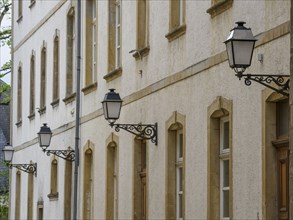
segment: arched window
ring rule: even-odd
[[[35,113],[35,54],[33,50],[31,57],[30,64],[30,112],[29,110],[30,115],[29,118],[33,117]]]
[[[106,219],[118,219],[117,207],[118,205],[118,144],[117,146],[118,141],[118,137],[112,133],[108,139],[107,143],[107,163],[106,184]]]
[[[53,60],[53,102],[55,102],[59,101],[59,39],[58,30],[56,30],[55,39],[54,37]]]
[[[64,187],[64,219],[71,219],[71,210],[72,186],[72,162],[70,161],[66,161],[65,164],[65,177],[64,182],[65,180]]]
[[[185,116],[175,111],[169,119],[166,124],[167,136],[166,158],[167,162],[166,173],[167,177],[166,178],[167,181],[166,186],[166,219],[184,219],[185,213],[185,157]]]
[[[40,89],[40,113],[44,113],[45,112],[46,104],[46,64],[47,66],[46,62],[47,56],[46,52],[46,48],[43,44],[43,46],[41,50],[41,72]]]
[[[85,18],[86,24],[86,63],[85,82],[85,86],[88,86],[92,84],[96,81],[97,77],[97,33],[96,6],[96,1],[94,0],[87,0],[86,3],[86,14],[85,12],[86,20]]]
[[[17,171],[16,174],[15,195],[15,219],[18,220],[20,219],[20,213],[21,209],[20,205],[21,197],[21,175],[20,171]]]
[[[232,118],[232,102],[219,96],[208,108],[208,173],[208,196],[207,219],[232,219],[232,201],[233,196],[232,185]]]
[[[89,148],[85,151],[84,156],[84,166],[83,185],[83,219],[92,219],[93,215],[93,154],[92,149]]]
[[[22,119],[22,68],[20,63],[18,70],[18,75],[17,92],[17,123],[21,123]]]
[[[73,93],[74,77],[73,79],[74,61],[74,35],[75,29],[74,31],[75,19],[75,12],[74,8],[71,8],[68,13],[67,16],[67,51],[66,55],[67,59],[66,64],[67,62],[66,69],[66,97],[70,97]]]
[[[147,151],[146,142],[145,140],[135,139],[133,153],[134,151],[133,158],[134,161],[133,174],[133,219],[147,219]]]
[[[50,194],[48,196],[50,200],[54,200],[58,199],[58,163],[57,159],[53,159],[51,163],[51,170],[50,187]]]
[[[27,207],[27,219],[33,219],[33,202],[34,186],[34,175],[33,173],[29,173],[28,176],[28,190]]]

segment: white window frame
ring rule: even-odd
[[[224,197],[223,193],[224,191],[228,191],[230,195],[230,183],[229,186],[223,186],[224,178],[224,161],[229,161],[229,165],[230,163],[230,145],[228,148],[224,149],[223,143],[224,145],[224,124],[228,122],[230,123],[228,117],[224,117],[220,119],[220,156],[219,154],[220,162],[220,219],[223,220],[228,220],[231,218],[229,217],[224,217],[224,212],[223,214],[224,206],[223,201]],[[230,126],[228,132],[229,133],[230,131]],[[229,177],[230,175],[229,171],[228,169]],[[228,205],[230,202],[229,200],[229,202]]]
[[[117,68],[121,66],[121,55],[120,57],[121,49],[121,0],[116,0],[115,5],[115,31],[116,29],[115,34],[115,68]]]
[[[184,216],[179,217],[180,209],[180,205],[181,205],[181,212],[183,216],[183,214],[183,185],[180,191],[180,181],[183,182],[183,143],[182,141],[182,146],[179,145],[181,145],[180,140],[180,135],[184,136],[183,135],[183,129],[179,129],[181,130],[177,130],[176,135],[176,219],[178,220],[182,220]],[[180,148],[182,148],[182,154],[180,158],[180,155]],[[181,201],[181,204],[180,203],[180,194],[182,199]],[[181,176],[180,175],[180,168],[181,170]],[[180,176],[181,178],[180,180]],[[183,140],[183,137],[182,138]]]
[[[92,37],[93,41],[92,50],[92,82],[96,82],[97,78],[97,43],[96,22],[96,11],[97,13],[96,6],[96,1],[93,1],[92,14]]]

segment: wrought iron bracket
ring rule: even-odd
[[[6,164],[11,170],[13,167],[25,172],[35,174],[33,175],[37,176],[37,163],[25,164],[14,164],[8,163]]]
[[[245,85],[249,86],[251,85],[251,81],[254,81],[267,87],[285,96],[289,97],[290,79],[290,75],[282,75],[256,74],[243,74],[244,71],[238,70],[239,71],[234,70],[236,71],[236,75],[239,79],[240,80],[243,76]],[[274,83],[278,86],[276,87],[275,87],[271,84]]]
[[[75,161],[75,151],[73,150],[44,150],[42,151],[48,155],[46,156],[50,156],[52,154],[57,156],[68,161]]]
[[[148,140],[152,140],[150,141],[156,145],[157,145],[158,138],[157,131],[157,123],[153,124],[118,124],[110,123],[110,126],[115,128],[115,131],[118,132],[122,129],[131,133],[143,139]]]

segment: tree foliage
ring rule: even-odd
[[[11,4],[12,6],[11,0],[0,0],[0,45],[3,46],[7,45],[10,49],[11,47],[11,24],[7,25],[9,26],[4,26],[3,24],[4,19],[11,19]],[[4,96],[2,99],[2,103],[8,103],[10,100],[10,96],[8,95],[9,89],[10,91],[10,86],[6,84],[2,84],[0,88],[0,95]],[[3,64],[0,68],[0,79],[11,72],[11,60],[9,60],[9,61]]]

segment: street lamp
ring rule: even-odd
[[[127,131],[141,138],[146,140],[150,139],[153,144],[154,142],[156,146],[157,144],[157,123],[153,124],[115,124],[115,121],[119,119],[122,103],[123,102],[120,97],[119,93],[115,93],[115,89],[110,89],[110,92],[106,93],[104,100],[102,102],[103,110],[105,119],[108,121],[111,127],[115,126],[115,131],[118,132],[122,129]]]
[[[255,43],[257,40],[253,35],[251,29],[244,26],[245,22],[240,21],[235,23],[238,25],[232,29],[226,41],[225,41],[229,64],[232,69],[236,72],[236,76],[240,79],[245,76],[245,84],[250,87],[251,81],[255,81],[277,92],[286,96],[289,96],[289,81],[290,83],[289,75],[253,74],[243,74],[244,72],[251,64]],[[276,88],[270,85],[273,82],[280,88]]]
[[[37,163],[23,164],[13,164],[11,163],[13,158],[14,152],[14,150],[12,146],[8,144],[8,145],[4,147],[2,151],[3,151],[4,155],[4,161],[7,167],[11,169],[14,167],[18,169],[28,173],[33,173],[36,177],[37,173]]]
[[[45,122],[38,133],[39,141],[40,146],[44,153],[47,153],[47,156],[49,156],[52,154],[53,154],[68,161],[74,161],[75,159],[75,151],[73,150],[47,150],[50,144],[52,136],[52,133],[50,127],[49,128]]]

